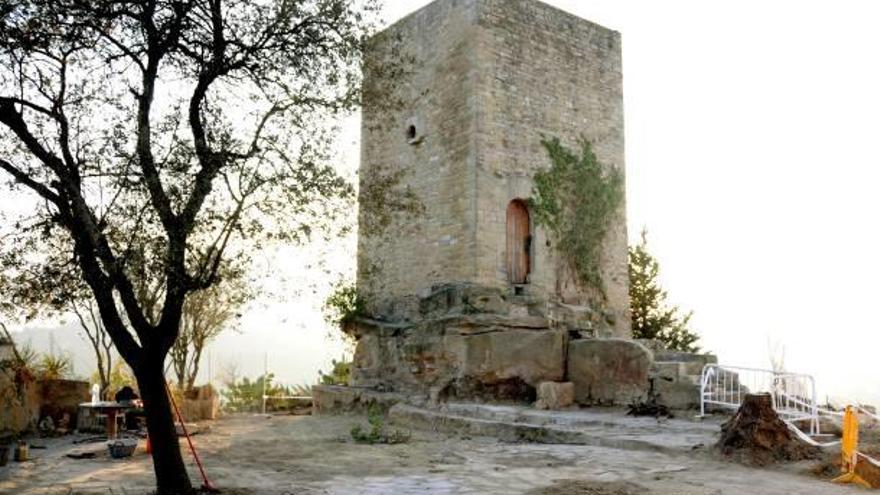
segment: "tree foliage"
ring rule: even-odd
[[[11,347],[12,355],[0,360],[0,377],[10,381],[12,386],[0,387],[0,409],[9,410],[25,406],[27,402],[27,387],[34,382],[34,369],[37,359],[37,354],[30,346],[18,347],[4,323],[0,321],[0,345]],[[6,434],[10,432],[11,426],[6,424],[0,424],[0,434]],[[37,425],[32,417],[29,425],[32,430]]]
[[[192,488],[179,449],[165,387],[163,364],[180,331],[187,296],[209,289],[220,281],[225,260],[244,259],[270,242],[299,240],[329,227],[352,193],[352,186],[335,173],[329,152],[335,130],[334,118],[359,104],[362,51],[377,4],[372,0],[122,0],[104,3],[81,0],[24,0],[0,5],[0,171],[16,194],[28,193],[37,207],[6,211],[0,230],[0,288],[10,305],[51,295],[64,303],[68,288],[57,281],[79,279],[92,295],[104,327],[122,358],[132,367],[144,400],[159,494],[187,492]],[[158,304],[145,304],[145,295],[157,298]]]
[[[681,313],[678,306],[670,306],[667,302],[667,292],[659,285],[659,263],[649,251],[647,241],[647,232],[642,230],[640,243],[629,248],[629,287],[632,322],[633,337],[639,339],[650,339],[659,341],[669,350],[696,352],[700,350],[696,343],[700,337],[688,328],[693,312]]]
[[[135,377],[129,366],[123,360],[114,360],[109,376],[107,389],[105,395],[108,400],[112,399],[113,395],[125,386],[129,386],[138,394],[137,382]],[[89,377],[93,382],[98,381],[97,370]]]
[[[341,326],[359,317],[365,316],[367,312],[367,304],[364,296],[360,294],[356,286],[352,284],[338,283],[324,302],[323,308],[325,321],[335,326]]]
[[[552,166],[536,173],[534,179],[535,184],[531,204],[536,223],[547,227],[553,235],[555,248],[570,265],[579,283],[596,290],[604,296],[604,286],[600,271],[603,242],[613,221],[622,206],[624,197],[624,182],[622,173],[616,168],[603,166],[596,156],[589,141],[582,139],[580,143],[580,154],[562,145],[558,138],[542,139],[542,143],[548,154]]]

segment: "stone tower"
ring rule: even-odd
[[[394,57],[410,60],[403,72],[383,68],[366,70],[361,173],[361,232],[358,256],[358,288],[368,301],[368,316],[347,327],[358,340],[352,384],[444,396],[489,395],[501,398],[529,396],[538,382],[566,380],[573,342],[586,339],[629,338],[626,223],[623,207],[605,239],[601,268],[605,291],[602,298],[576,283],[568,266],[553,249],[552,240],[531,218],[528,205],[535,172],[550,165],[541,137],[557,137],[573,148],[581,136],[591,141],[602,164],[624,169],[624,136],[620,34],[534,0],[438,0],[389,27],[372,41],[371,55],[380,60]],[[417,197],[424,210],[391,223],[380,232],[366,227],[371,187],[389,177],[397,178],[397,187]]]

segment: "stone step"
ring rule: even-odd
[[[521,406],[505,406],[474,404],[449,404],[440,409],[418,407],[401,403],[391,408],[389,418],[396,425],[418,429],[472,436],[487,436],[510,442],[527,442],[599,446],[622,449],[684,454],[701,445],[708,446],[716,442],[719,429],[717,421],[700,422],[674,419],[659,421],[653,418],[638,418],[626,416],[623,410],[601,410],[543,411]]]
[[[717,357],[709,354],[699,354],[676,351],[662,350],[654,351],[654,357],[655,361],[661,361],[690,362],[699,363],[701,366],[710,363],[717,363]]]
[[[667,376],[675,379],[681,376],[687,375],[700,377],[704,366],[702,362],[686,361],[654,361],[654,369],[662,376]]]

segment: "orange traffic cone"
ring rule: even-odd
[[[151,454],[151,445],[149,437],[149,435],[146,439],[145,451],[147,454]]]

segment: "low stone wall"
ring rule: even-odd
[[[2,370],[0,374],[0,434],[7,433],[18,433],[35,427],[39,419],[40,406],[41,400],[38,385],[33,377],[21,374],[17,375],[11,370]],[[0,361],[10,361],[14,359],[13,347],[7,342],[0,338]]]
[[[190,391],[184,394],[183,398],[178,405],[182,416],[187,421],[213,420],[217,418],[219,414],[220,404],[219,395],[210,384],[199,387],[195,387]]]
[[[402,394],[383,392],[362,388],[346,386],[326,385],[314,385],[312,389],[312,413],[316,415],[326,415],[350,413],[366,413],[372,406],[377,406],[383,411],[388,411],[394,404],[407,401],[408,397]]]
[[[25,378],[23,382],[17,387],[15,382],[16,378],[10,373],[0,372],[0,432],[17,433],[34,428],[39,420],[40,404],[41,403],[38,384],[33,380]]]
[[[700,381],[703,368],[706,364],[717,363],[717,357],[710,354],[688,353],[662,350],[655,352],[654,371],[657,377],[655,381],[655,390],[658,395],[658,401],[671,409],[698,409],[700,405]]]
[[[40,420],[51,417],[52,423],[55,427],[73,429],[77,423],[77,416],[79,408],[79,404],[90,401],[90,385],[88,381],[68,380],[43,380],[38,382],[40,394]]]

